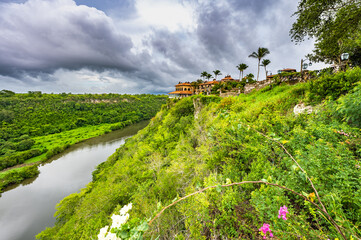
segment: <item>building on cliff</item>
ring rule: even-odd
[[[226,75],[225,78],[224,78],[219,81],[215,80],[202,82],[203,83],[197,82],[187,82],[183,83],[179,82],[175,87],[175,91],[168,93],[171,98],[180,97],[180,98],[194,95],[199,94],[210,95],[213,87],[217,84],[233,81],[240,81],[233,79],[230,75]]]
[[[175,91],[169,93],[169,96],[174,98],[175,97],[181,97],[179,98],[191,96],[194,94],[194,87],[190,84],[192,83],[187,82],[183,83],[179,82],[175,87],[176,88]]]

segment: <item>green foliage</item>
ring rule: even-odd
[[[320,102],[323,99],[327,97],[332,100],[336,100],[340,96],[348,92],[353,89],[356,82],[360,81],[361,77],[361,69],[357,67],[348,71],[332,75],[330,74],[326,74],[316,79],[309,82],[309,90],[308,101],[316,103]]]
[[[351,93],[339,99],[339,104],[337,108],[337,113],[341,116],[343,116],[343,119],[347,121],[350,124],[359,128],[361,128],[361,113],[360,115],[361,109],[361,87],[360,82]]]
[[[38,175],[39,173],[39,169],[38,171],[37,166],[27,166],[25,167],[20,168],[13,170],[9,170],[11,171],[7,174],[2,176],[0,176],[0,191],[1,193],[4,189],[6,187],[10,185],[20,183],[25,179],[34,177]]]
[[[262,57],[263,59],[266,55],[270,54],[270,52],[267,48],[259,47],[257,51],[258,52],[253,52],[249,57],[258,59],[258,65],[257,80],[258,82],[259,76],[259,70]]]
[[[115,213],[124,205],[132,201],[133,207],[130,222],[139,223],[139,219],[152,218],[164,207],[185,196],[206,187],[250,180],[260,180],[288,187],[317,202],[306,176],[311,178],[326,208],[332,217],[341,227],[347,238],[360,238],[361,213],[360,130],[341,120],[353,114],[343,108],[359,94],[359,88],[337,101],[331,99],[321,106],[316,107],[315,114],[294,116],[292,109],[295,105],[306,100],[312,90],[306,82],[292,86],[284,85],[235,97],[195,96],[178,100],[170,100],[152,120],[148,126],[130,139],[93,173],[93,181],[84,189],[64,199],[58,206],[57,223],[37,236],[40,239],[70,239],[94,239],[102,227],[109,224],[111,214]],[[237,187],[222,188],[218,187],[192,196],[167,209],[152,223],[144,234],[145,239],[202,239],[261,239],[258,229],[265,223],[269,224],[276,239],[340,239],[340,235],[323,215],[300,197],[284,190],[270,186],[245,184]],[[297,160],[306,172],[302,172],[279,145],[270,139],[280,141]],[[284,205],[288,207],[288,221],[278,218],[278,210]],[[342,78],[350,82],[360,73],[355,69],[347,72]],[[134,225],[124,227],[128,230],[133,229]],[[267,135],[269,139],[255,131]]]
[[[299,2],[298,9],[295,13],[297,19],[290,32],[291,38],[297,42],[301,42],[307,37],[315,37],[316,41],[314,53],[312,60],[315,61],[324,61],[332,63],[340,63],[340,54],[347,51],[353,55],[361,45],[357,45],[357,39],[359,39],[361,18],[361,5],[359,1],[341,0],[303,0]]]
[[[7,90],[2,90],[0,93],[0,170],[10,167],[25,163],[41,162],[61,152],[71,145],[83,140],[103,134],[107,132],[119,129],[130,124],[149,119],[155,115],[167,98],[166,96],[144,94],[140,95],[96,94],[44,94],[40,92],[30,92],[26,94],[16,94]]]
[[[24,163],[27,159],[37,156],[38,156],[43,153],[42,152],[42,151],[38,149],[32,149],[27,151],[19,152],[6,156],[0,157],[0,170],[2,170],[8,167],[11,167],[20,164]]]
[[[10,97],[15,95],[15,93],[9,90],[6,90],[4,89],[0,91],[0,96],[5,97]]]

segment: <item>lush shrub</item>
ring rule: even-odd
[[[70,146],[69,144],[64,144],[66,145],[58,146],[57,146],[51,149],[46,152],[46,158],[48,159],[56,155],[57,154],[62,152]]]
[[[94,239],[101,228],[110,223],[110,216],[118,211],[122,205],[132,202],[131,216],[140,219],[153,217],[164,207],[185,196],[210,186],[253,180],[278,184],[293,189],[312,201],[318,202],[306,176],[312,180],[328,212],[349,238],[359,238],[358,227],[361,223],[361,207],[360,147],[360,131],[334,117],[329,109],[334,105],[320,106],[315,114],[294,116],[292,109],[296,104],[305,100],[306,84],[277,86],[267,91],[256,91],[246,95],[220,99],[216,97],[197,96],[178,100],[171,100],[144,130],[130,139],[106,162],[98,166],[93,175],[93,182],[80,192],[63,200],[58,207],[58,221],[55,226],[42,232],[37,238],[44,239],[60,239],[64,236],[69,239]],[[274,187],[249,184],[225,189],[216,188],[194,195],[164,211],[153,223],[145,234],[146,239],[206,239],[260,239],[259,229],[267,232],[265,223],[269,225],[276,239],[340,239],[340,235],[324,216],[301,197],[290,192]],[[288,221],[279,220],[277,212],[286,206],[289,212]],[[279,144],[274,141],[281,142],[307,172],[301,170]]]
[[[0,170],[10,167],[20,164],[24,163],[26,160],[39,155],[42,154],[42,151],[38,149],[32,149],[30,150],[29,150],[21,152],[7,156],[4,156],[0,158]]]
[[[337,107],[336,112],[343,117],[344,120],[356,127],[361,128],[361,86],[360,82],[356,88],[355,88],[353,92],[343,97],[339,100],[339,104]]]
[[[309,86],[308,101],[312,102],[317,103],[324,99],[328,96],[331,100],[335,100],[342,95],[346,93],[355,87],[353,84],[361,80],[361,70],[358,66],[357,68],[352,69],[345,72],[341,72],[336,74],[327,74],[327,73],[320,77],[316,79],[309,82]]]
[[[34,145],[35,141],[32,139],[26,139],[22,140],[16,144],[16,150],[19,151],[24,151],[29,149]]]
[[[0,193],[6,187],[10,185],[20,183],[25,179],[37,176],[39,173],[39,171],[36,165],[32,166],[28,166],[18,169],[7,174],[2,178],[0,178]]]

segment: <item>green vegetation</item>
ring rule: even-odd
[[[257,82],[259,78],[259,74],[261,63],[262,57],[263,59],[266,55],[270,54],[270,52],[267,48],[259,47],[257,51],[258,52],[254,52],[248,56],[252,58],[258,59],[258,66],[257,79],[256,78]]]
[[[316,189],[331,218],[340,226],[347,239],[361,238],[361,176],[360,172],[361,142],[359,111],[353,109],[361,109],[361,87],[353,78],[361,73],[359,68],[343,73],[323,77],[307,83],[269,87],[236,97],[221,98],[214,96],[194,96],[178,100],[170,99],[148,126],[130,139],[105,162],[99,165],[93,174],[93,181],[84,189],[63,199],[57,206],[57,221],[54,227],[47,229],[38,235],[37,239],[96,239],[100,229],[111,223],[110,214],[117,214],[124,204],[133,203],[129,223],[123,228],[128,231],[147,219],[152,218],[164,207],[182,197],[210,186],[218,186],[178,202],[166,210],[150,224],[149,228],[144,234],[145,239],[206,239],[261,239],[259,229],[267,233],[270,228],[277,239],[333,239],[342,237],[328,218],[311,203],[321,204],[314,194]],[[295,105],[301,102],[314,104],[314,113],[295,116],[292,110]],[[336,93],[323,90],[323,80],[337,82],[335,89],[345,89]],[[242,181],[261,181],[268,184],[247,184],[224,187],[219,186]],[[281,206],[287,206],[283,213],[288,209],[287,220],[278,219],[279,211]],[[301,170],[278,143],[284,146],[306,172]],[[302,197],[270,184],[284,186],[300,193]],[[311,187],[308,179],[312,179],[315,189]]]
[[[290,34],[293,40],[297,42],[301,42],[308,36],[316,39],[315,49],[310,60],[317,61],[322,61],[341,65],[340,55],[345,52],[350,53],[350,59],[353,64],[360,66],[361,46],[361,33],[360,29],[361,19],[361,3],[357,0],[301,0],[299,3],[297,12],[295,12],[297,19],[293,25]]]
[[[213,71],[215,78],[217,81],[217,77],[218,75],[222,75],[222,74],[220,70],[216,70],[214,71]]]
[[[267,80],[267,66],[272,62],[268,59],[263,59],[262,62],[261,67],[262,65],[265,69],[265,76]]]
[[[240,71],[240,79],[244,80],[243,79],[243,75],[244,69],[245,71],[248,67],[249,66],[244,63],[241,63],[235,67]]]
[[[1,90],[0,95],[0,171],[15,166],[27,165],[46,160],[70,146],[76,143],[126,126],[153,117],[166,100],[166,96],[148,95],[88,94],[43,94],[39,92],[30,92],[26,94],[16,94],[8,90]],[[0,191],[9,184],[20,181],[21,177],[32,176],[35,171],[25,171],[24,169],[34,169],[27,167],[20,170],[0,172]],[[25,172],[15,177],[13,173]]]

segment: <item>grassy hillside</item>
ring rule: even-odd
[[[43,94],[39,92],[32,92],[25,94],[17,94],[3,89],[0,93],[0,192],[7,185],[20,182],[26,178],[35,176],[38,172],[36,167],[29,165],[46,160],[70,146],[76,143],[123,127],[140,121],[152,118],[166,101],[166,96],[144,94],[140,95],[98,94]],[[15,165],[16,169],[7,170]]]
[[[144,235],[145,239],[239,239],[262,239],[259,229],[268,223],[275,239],[343,239],[342,234],[348,239],[360,237],[361,214],[360,133],[361,88],[359,84],[361,77],[361,69],[355,69],[336,75],[326,75],[311,82],[292,86],[284,85],[267,87],[260,91],[237,97],[194,96],[180,100],[170,100],[152,120],[149,126],[130,139],[93,173],[93,182],[79,192],[66,197],[57,207],[57,222],[55,226],[47,229],[38,235],[37,239],[97,239],[100,228],[111,223],[111,215],[128,203],[133,203],[128,226],[137,225],[141,220],[153,218],[164,207],[180,198],[210,186],[215,187],[181,201],[167,209],[153,221]],[[313,113],[295,116],[293,109],[297,103],[313,104]],[[262,182],[228,186],[220,186],[244,181],[258,181]],[[284,206],[288,207],[288,213],[278,211]],[[320,199],[325,207],[325,212],[316,206],[322,206]],[[279,214],[285,216],[287,220],[279,218]],[[313,189],[309,180],[315,185]]]

